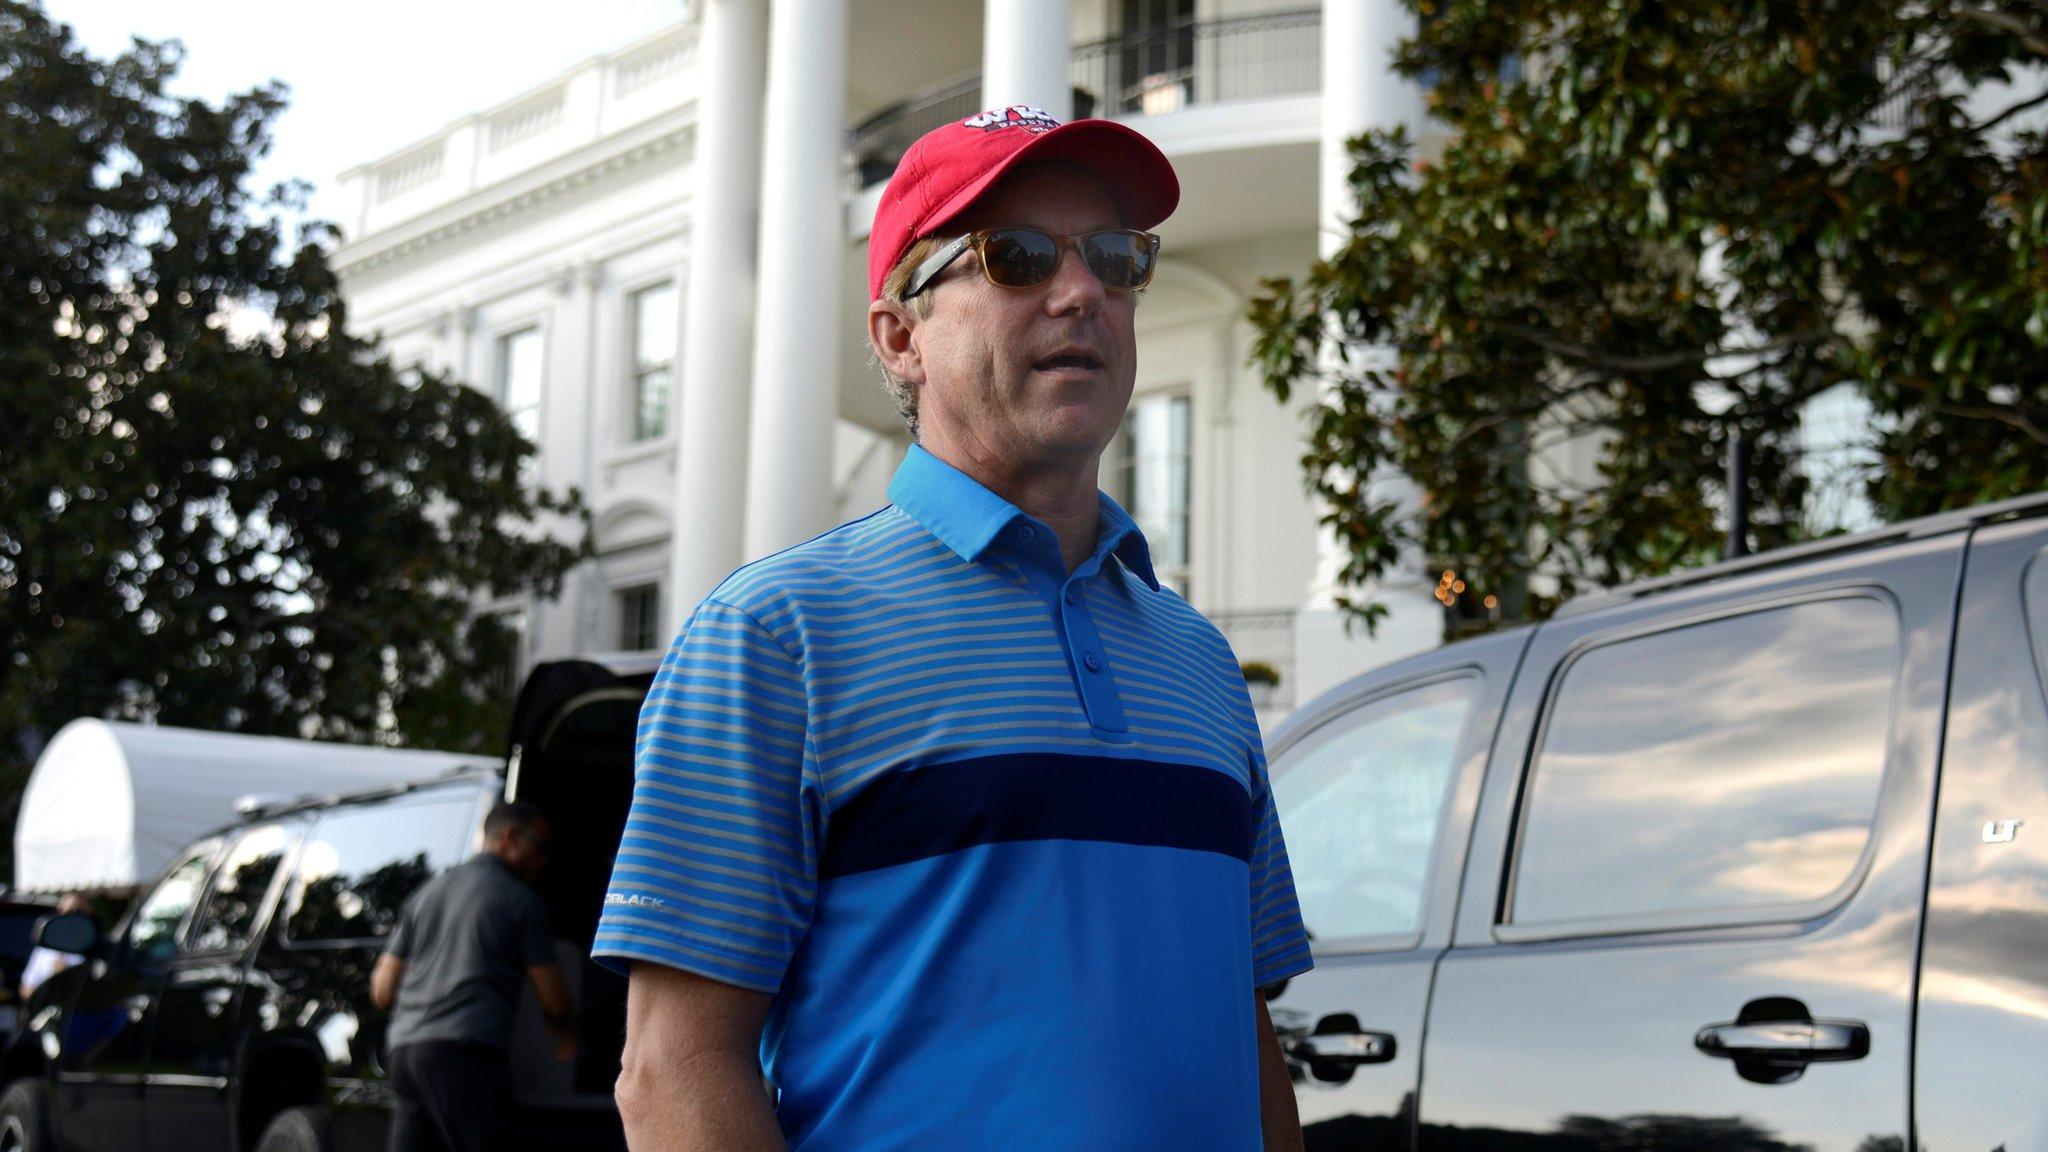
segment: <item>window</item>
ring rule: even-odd
[[[498,398],[514,426],[528,441],[539,445],[541,393],[544,369],[543,336],[536,326],[501,337],[498,342],[497,357]]]
[[[1157,576],[1186,595],[1188,587],[1191,482],[1190,399],[1184,395],[1165,395],[1142,398],[1131,405],[1124,424],[1118,495],[1147,540]]]
[[[489,694],[506,701],[513,700],[522,686],[525,665],[528,619],[524,609],[513,608],[485,613],[476,618],[471,630],[471,643],[476,666],[491,677],[483,686]]]
[[[364,940],[388,935],[407,897],[430,877],[460,861],[472,808],[470,796],[420,801],[345,806],[326,814],[310,834],[301,853],[291,898],[286,932],[293,943]]]
[[[1569,665],[1556,690],[1526,790],[1510,917],[1517,925],[1624,919],[1711,923],[1755,919],[1761,909],[1793,910],[1823,900],[1851,879],[1869,836],[1883,773],[1898,657],[1898,622],[1890,604],[1871,598],[1841,598],[1752,613],[1594,648]]]
[[[636,443],[662,437],[669,431],[674,356],[677,350],[678,322],[677,296],[673,283],[666,283],[634,292],[631,299],[633,365],[632,396],[632,438]]]
[[[128,952],[130,957],[143,963],[158,962],[169,958],[175,952],[177,931],[196,901],[214,850],[219,846],[216,842],[197,850],[174,867],[144,899],[138,907],[128,928]]]
[[[662,641],[659,613],[660,596],[658,584],[648,583],[621,589],[615,594],[618,608],[620,649],[626,651],[641,651],[653,649],[661,645]]]
[[[1370,702],[1331,724],[1275,766],[1273,784],[1276,807],[1285,833],[1302,916],[1312,937],[1322,943],[1351,938],[1414,934],[1420,929],[1430,867],[1456,765],[1456,753],[1477,693],[1478,681],[1468,677],[1421,686]]]
[[[2030,561],[2025,578],[2023,598],[2032,636],[2037,675],[2044,692],[2048,692],[2048,553],[2044,553]]]
[[[1123,0],[1124,45],[1118,62],[1124,84],[1117,94],[1117,112],[1152,115],[1176,111],[1191,102],[1196,28],[1194,0]]]
[[[263,910],[263,903],[290,841],[284,826],[268,825],[245,831],[229,851],[215,876],[185,951],[196,953],[239,950],[249,944]]]

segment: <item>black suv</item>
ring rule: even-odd
[[[89,957],[36,989],[0,1059],[0,1152],[134,1152],[370,1152],[383,1149],[390,1105],[384,1065],[384,1017],[369,1004],[369,974],[403,901],[422,882],[480,847],[482,817],[500,796],[537,800],[551,811],[558,847],[540,886],[552,912],[559,954],[581,1010],[580,1051],[574,1064],[558,1063],[536,1004],[522,1002],[512,1053],[516,1086],[538,1146],[553,1149],[624,1149],[612,1095],[623,1040],[624,980],[586,960],[630,794],[632,722],[656,662],[648,656],[542,665],[529,679],[516,712],[514,753],[505,771],[466,769],[434,781],[264,812],[187,847],[104,941],[85,917],[57,917],[43,926],[43,940]]]
[[[1367,674],[1309,705],[1273,738],[1274,790],[1318,967],[1271,998],[1311,1150],[1393,1149],[1984,1152],[2048,1148],[2048,493],[1746,559],[1581,599],[1544,624],[1448,646]]]

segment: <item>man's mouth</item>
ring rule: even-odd
[[[1076,370],[1098,370],[1102,368],[1102,361],[1094,355],[1084,350],[1063,350],[1058,353],[1033,362],[1033,369],[1043,371]]]

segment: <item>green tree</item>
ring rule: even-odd
[[[1467,586],[1461,611],[1494,596],[1504,619],[1540,617],[1573,592],[1704,562],[1722,550],[1730,439],[1746,448],[1750,547],[1768,547],[1800,536],[1808,482],[1796,459],[1800,409],[1828,388],[1856,388],[1877,412],[1868,494],[1880,515],[1896,519],[2048,486],[2048,156],[2039,125],[2048,94],[2048,7],[2022,0],[1687,0],[1421,0],[1419,34],[1398,51],[1398,69],[1423,82],[1449,142],[1425,157],[1402,131],[1371,133],[1353,142],[1359,212],[1344,246],[1298,281],[1273,281],[1253,306],[1257,363],[1279,398],[1313,387],[1305,470],[1349,559],[1345,581],[1364,585],[1416,554],[1456,568]],[[1420,512],[1399,508],[1368,481],[1396,468],[1420,489]],[[1579,436],[1598,462],[1588,475],[1557,474],[1558,446]],[[1348,603],[1370,623],[1376,604]]]
[[[489,398],[452,380],[401,373],[370,344],[352,335],[326,254],[334,236],[321,224],[296,225],[304,189],[286,186],[258,196],[244,187],[286,99],[276,84],[213,104],[168,95],[180,48],[140,42],[110,61],[91,58],[32,2],[0,0],[0,793],[12,799],[39,741],[77,715],[127,716],[216,729],[483,749],[503,741],[508,629],[475,609],[491,596],[553,596],[584,551],[588,517],[578,494],[537,491],[526,470],[533,451]]]

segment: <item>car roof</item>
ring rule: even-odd
[[[315,811],[376,801],[434,789],[492,782],[503,773],[500,766],[463,765],[452,769],[440,776],[395,786],[386,786],[325,796],[303,797],[275,805],[257,807],[245,814],[242,819],[209,832],[207,836],[223,835],[263,821]]]
[[[1954,532],[1996,522],[2048,514],[2048,490],[2032,494],[1894,523],[1861,533],[1836,536],[1767,551],[1582,594],[1565,603],[1553,615],[1553,619],[1575,616],[1652,594],[1767,569]]]

